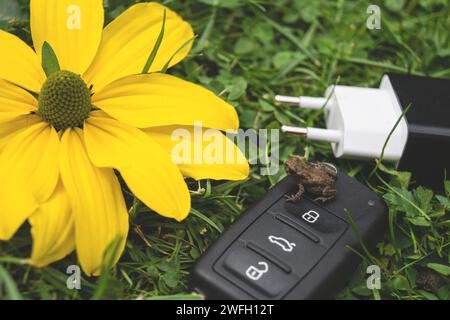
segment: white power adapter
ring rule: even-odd
[[[283,126],[281,131],[314,140],[331,142],[334,156],[348,158],[369,159],[380,158],[384,148],[383,159],[393,162],[402,169],[417,173],[421,182],[433,186],[441,186],[450,161],[450,80],[405,75],[385,74],[378,89],[337,85],[329,87],[326,91],[325,98],[276,96],[276,102],[298,105],[302,108],[311,109],[324,109],[327,129]],[[425,157],[429,157],[434,165],[425,169]],[[402,117],[405,109],[410,105],[411,109]]]

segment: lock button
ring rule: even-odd
[[[280,214],[286,217],[288,217],[312,233],[317,237],[320,238],[322,243],[327,247],[331,247],[346,230],[348,226],[345,221],[318,204],[305,197],[297,203],[286,202],[286,200],[282,199],[278,201],[270,208],[270,212],[274,214]]]
[[[219,273],[231,279],[227,274],[232,274],[236,280],[236,285],[244,289],[249,288],[253,292],[248,292],[258,298],[264,298],[264,296],[258,296],[262,292],[266,296],[272,298],[278,297],[287,292],[296,282],[297,278],[291,274],[285,272],[278,266],[268,259],[252,250],[246,248],[244,243],[238,241],[228,250],[228,254],[222,259],[225,261],[219,261],[217,265]]]
[[[302,215],[302,219],[311,224],[316,223],[320,216],[321,215],[317,212],[313,210],[309,210]]]

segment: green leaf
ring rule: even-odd
[[[272,112],[276,109],[275,108],[273,105],[266,101],[262,99],[259,99],[259,103],[261,107],[262,110],[268,112]]]
[[[236,77],[231,85],[228,86],[229,94],[228,99],[232,101],[241,98],[246,92],[247,86],[247,82],[244,78],[240,77]]]
[[[429,222],[423,217],[415,217],[411,218],[407,218],[408,221],[417,226],[420,226],[427,227],[431,226],[430,222]]]
[[[56,55],[53,49],[49,43],[48,42],[44,42],[42,50],[42,66],[47,77],[48,77],[55,72],[60,71],[60,66]]]
[[[439,300],[439,298],[433,294],[428,292],[424,290],[418,290],[419,293],[427,300]]]
[[[256,25],[252,24],[253,26],[251,35],[255,36],[258,39],[263,43],[267,43],[271,41],[274,37],[274,35],[273,28],[269,25],[265,23],[257,23]]]
[[[413,193],[415,198],[416,198],[420,208],[426,212],[427,212],[431,210],[431,202],[433,198],[433,193],[431,190],[421,187],[416,188]]]
[[[438,297],[443,300],[450,300],[450,287],[449,285],[445,285],[441,287],[437,292]]]
[[[394,12],[399,12],[404,8],[405,4],[405,0],[386,0],[385,2],[385,6],[390,10]]]
[[[285,125],[289,124],[291,122],[289,117],[281,112],[277,110],[275,110],[274,113],[275,118],[282,124]]]
[[[245,109],[241,111],[240,118],[241,126],[245,128],[249,128],[252,127],[256,116],[256,112],[253,110],[247,109]]]
[[[370,296],[372,293],[373,292],[369,289],[368,289],[366,284],[364,283],[356,287],[352,288],[352,292],[358,295],[363,296]]]
[[[254,41],[249,38],[246,37],[242,37],[237,41],[234,48],[234,52],[239,55],[245,55],[256,51],[259,47]]]
[[[392,180],[391,183],[395,186],[399,186],[400,188],[407,189],[410,183],[411,178],[412,174],[409,172],[404,172],[393,169],[387,167],[378,160],[377,161],[377,165],[379,170],[392,176]]]
[[[180,275],[179,272],[168,272],[162,276],[162,278],[166,285],[170,288],[176,288],[178,284],[180,279]]]
[[[388,256],[394,256],[396,253],[396,248],[390,243],[388,243],[384,248],[384,254]]]
[[[153,264],[149,264],[146,269],[147,273],[151,278],[155,278],[159,277],[159,273],[160,274],[157,267]]]
[[[149,71],[155,59],[161,45],[164,35],[165,31],[166,15],[166,10],[164,9],[162,25],[162,27],[156,42],[142,71],[142,74],[147,74]]]
[[[190,254],[193,259],[198,259],[201,255],[200,251],[197,248],[193,247],[192,249],[191,247]]]
[[[411,192],[407,190],[394,187],[390,187],[393,192],[387,193],[383,196],[384,200],[393,208],[405,213],[409,217],[417,217],[420,213],[420,209],[416,206],[414,198]]]
[[[169,261],[163,260],[157,264],[157,268],[162,271],[165,272],[169,272],[170,270],[174,270],[176,267],[174,263]]]
[[[429,263],[428,262],[427,267],[445,276],[449,276],[450,274],[450,266],[440,264],[436,263]]]
[[[401,275],[397,275],[390,279],[389,281],[389,285],[392,289],[399,290],[410,290],[411,288],[407,278]]]
[[[438,195],[436,197],[437,199],[444,208],[446,209],[450,208],[450,199],[447,197],[442,196]]]
[[[281,51],[281,52],[276,53],[272,60],[272,62],[276,69],[281,69],[287,65],[292,61],[293,57],[293,52],[289,51]]]
[[[311,23],[315,21],[321,14],[322,13],[320,9],[320,1],[311,1],[295,0],[294,2],[294,6],[296,10],[300,13],[302,19],[306,22]]]

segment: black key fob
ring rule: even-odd
[[[346,211],[352,216],[366,245],[372,249],[382,237],[387,223],[387,209],[383,201],[372,191],[354,179],[339,173],[336,183],[337,194],[336,198],[324,204],[313,200],[306,195],[297,203],[286,202],[286,196],[295,193],[298,188],[293,177],[287,177],[278,184],[260,201],[237,220],[203,255],[195,265],[190,275],[190,286],[208,299],[331,299],[341,289],[352,275],[361,259],[348,247],[360,250],[360,244],[347,218]]]

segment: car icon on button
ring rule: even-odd
[[[269,241],[274,244],[279,246],[283,251],[288,252],[292,252],[293,248],[297,245],[294,243],[292,243],[287,240],[284,238],[271,235],[268,238]]]

